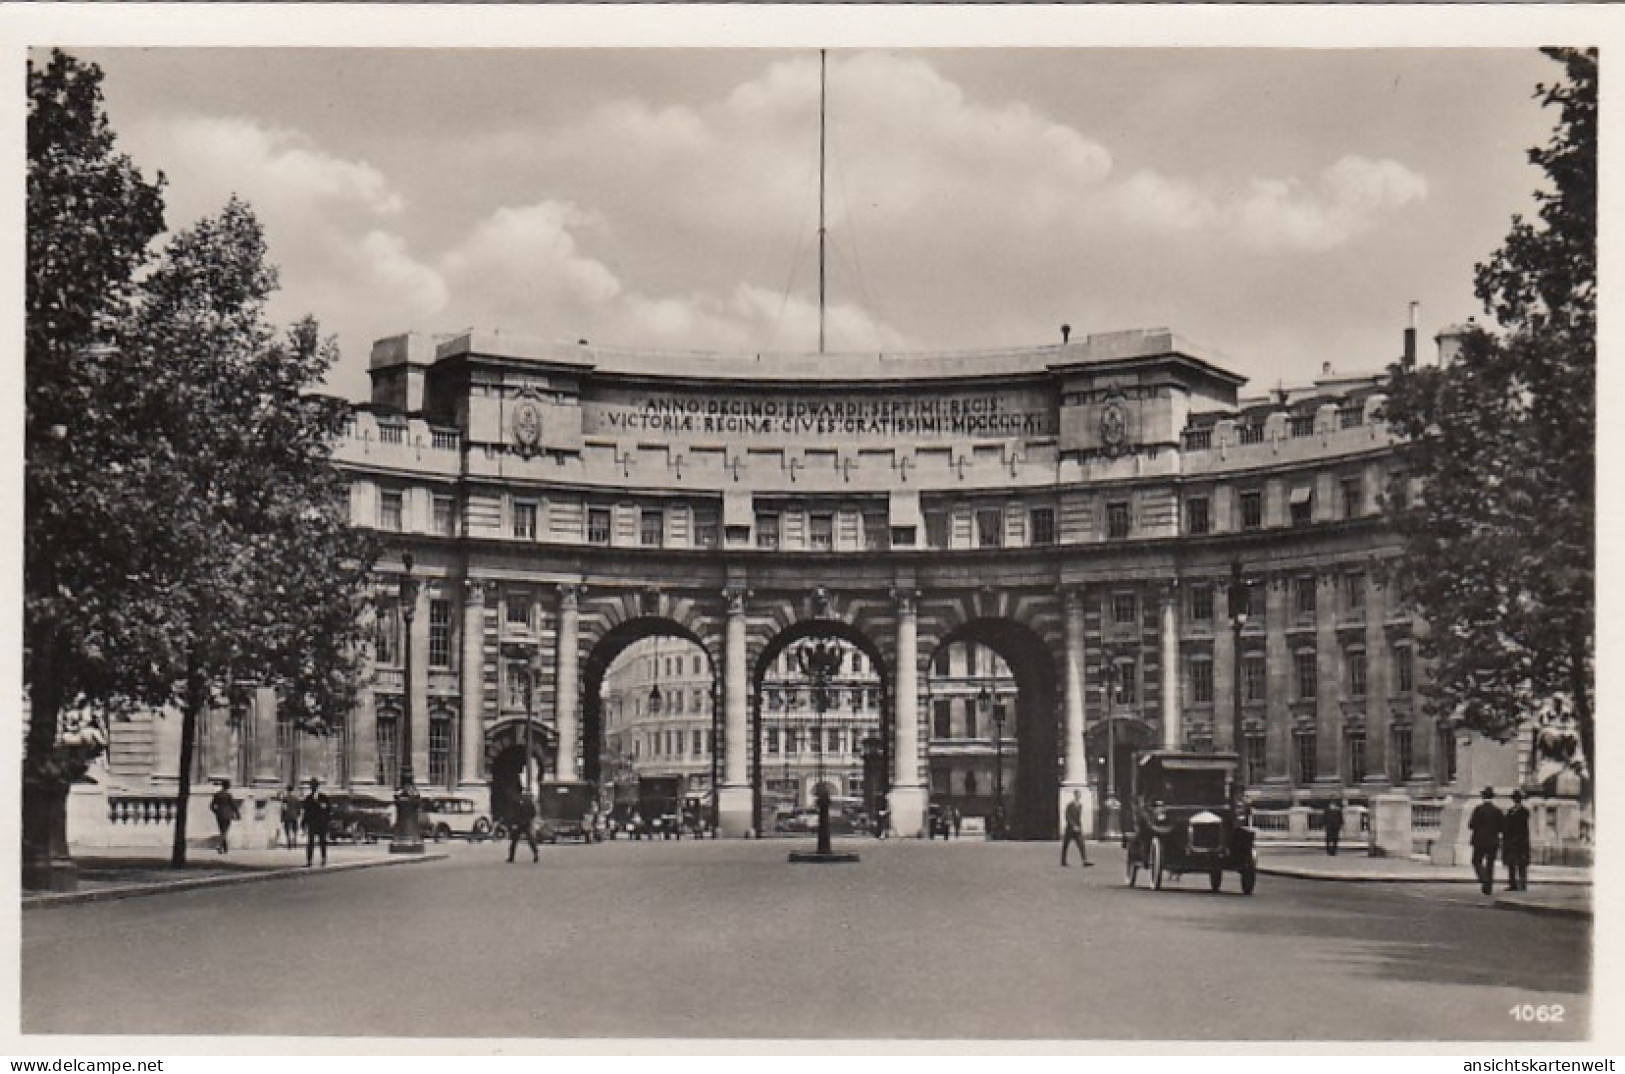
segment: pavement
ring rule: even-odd
[[[447,854],[430,848],[420,855],[391,854],[389,843],[355,845],[331,845],[326,865],[306,866],[303,849],[234,850],[224,856],[209,848],[189,848],[186,865],[178,871],[171,866],[168,848],[76,848],[71,852],[78,869],[78,890],[71,892],[23,891],[21,905],[25,911],[202,888],[220,887],[263,881],[297,879],[319,874],[443,860]]]
[[[1261,845],[1259,870],[1262,874],[1311,880],[1374,883],[1402,883],[1478,885],[1470,866],[1440,866],[1423,859],[1373,857],[1359,848],[1351,848],[1332,857],[1319,848],[1280,848]],[[1589,919],[1592,915],[1592,870],[1588,868],[1535,865],[1529,869],[1529,889],[1515,892],[1504,890],[1505,868],[1497,868],[1497,887],[1490,899],[1496,908]]]
[[[169,891],[303,877],[323,870],[340,871],[443,860],[447,853],[429,848],[421,855],[391,855],[388,843],[365,845],[336,845],[330,848],[327,866],[305,867],[301,849],[236,850],[225,856],[203,848],[193,849],[184,870],[177,872],[168,866],[168,852],[153,848],[76,850],[74,856],[80,870],[79,890],[71,893],[23,892],[22,907],[33,909],[156,894]],[[1260,846],[1260,874],[1310,880],[1374,883],[1477,884],[1470,867],[1438,866],[1426,860],[1373,857],[1356,847],[1332,857],[1317,846],[1278,847]],[[1516,892],[1497,889],[1491,898],[1495,908],[1589,919],[1592,915],[1592,870],[1557,866],[1531,866],[1528,890]]]

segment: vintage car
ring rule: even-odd
[[[337,793],[330,796],[329,839],[372,843],[381,838],[392,838],[395,826],[395,809],[392,799],[358,794]]]
[[[1186,873],[1206,873],[1212,891],[1220,891],[1226,870],[1239,873],[1242,893],[1253,893],[1258,869],[1254,831],[1247,825],[1246,807],[1236,782],[1239,766],[1237,755],[1150,751],[1135,755],[1132,798],[1123,833],[1127,884],[1134,886],[1143,867],[1153,888],[1160,890],[1166,878],[1176,879]]]
[[[420,806],[420,825],[423,836],[437,842],[457,838],[463,838],[477,842],[493,836],[493,825],[490,818],[480,810],[474,799],[457,797],[423,797]]]

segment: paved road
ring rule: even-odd
[[[964,1038],[1395,1040],[1584,1040],[1589,1024],[1589,924],[1492,909],[1459,885],[1358,885],[1261,877],[1257,895],[1209,894],[1205,877],[1191,877],[1160,893],[1123,886],[1119,850],[1095,847],[1096,869],[1057,868],[1054,845],[863,842],[858,866],[786,865],[787,842],[683,842],[544,847],[542,864],[506,864],[493,846],[461,846],[444,862],[29,912],[22,916],[22,1031],[27,1032],[477,1037]],[[1507,1011],[1520,1004],[1563,1004],[1562,1023],[1516,1022]]]

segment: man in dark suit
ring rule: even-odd
[[[1531,815],[1523,803],[1523,793],[1515,789],[1511,796],[1513,804],[1505,813],[1503,821],[1501,851],[1508,875],[1508,891],[1527,890],[1528,868],[1531,854],[1529,824]]]
[[[309,790],[301,805],[301,823],[306,832],[307,868],[313,864],[316,848],[320,846],[322,865],[327,865],[328,836],[332,813],[331,803],[327,796],[319,791],[319,781],[313,777],[309,782]]]
[[[1493,890],[1495,864],[1504,822],[1503,814],[1493,801],[1495,796],[1493,788],[1485,787],[1481,793],[1482,800],[1470,816],[1469,827],[1471,838],[1473,868],[1479,881],[1482,893],[1489,896]]]
[[[1341,832],[1344,820],[1343,805],[1341,799],[1335,799],[1326,806],[1324,817],[1324,837],[1326,853],[1330,856],[1336,856],[1338,852]]]
[[[218,853],[224,854],[228,852],[228,835],[230,826],[240,815],[240,809],[236,800],[230,793],[230,780],[221,780],[217,792],[211,797],[210,810],[217,822],[219,833]]]
[[[539,861],[539,853],[534,832],[534,824],[536,817],[536,806],[530,795],[521,793],[515,801],[509,822],[509,846],[507,860],[510,864],[514,861],[516,848],[521,838],[526,841],[533,854],[533,861]]]
[[[1093,865],[1088,859],[1082,833],[1082,800],[1081,791],[1075,790],[1072,799],[1066,806],[1064,815],[1065,827],[1061,864],[1064,868],[1068,865],[1067,856],[1071,846],[1075,844],[1079,850],[1083,868]]]

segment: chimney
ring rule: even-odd
[[[1070,324],[1061,324],[1061,331],[1063,344],[1066,344],[1069,340],[1071,328]]]
[[[1402,362],[1402,367],[1407,370],[1415,368],[1417,357],[1417,325],[1419,305],[1418,301],[1410,301],[1409,306],[1409,324],[1404,333],[1404,348]]]

